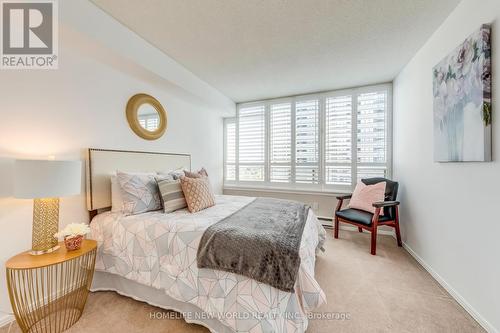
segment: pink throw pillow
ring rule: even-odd
[[[206,208],[211,207],[215,205],[215,198],[212,192],[208,177],[191,178],[186,176],[180,177],[180,183],[184,194],[188,209],[191,213],[197,212]]]
[[[366,211],[374,214],[376,209],[371,205],[375,202],[385,201],[385,194],[386,182],[382,182],[372,185],[367,185],[360,181],[359,181],[356,186],[349,203],[349,208],[352,208]],[[382,208],[379,215],[383,215],[383,210]]]
[[[208,174],[205,168],[202,168],[196,172],[192,172],[185,170],[184,171],[185,176],[191,178],[195,178],[208,177]]]

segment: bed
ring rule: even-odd
[[[87,180],[88,206],[93,218],[91,224],[91,237],[98,242],[98,252],[92,291],[112,290],[129,297],[163,308],[180,312],[187,322],[203,325],[213,332],[305,332],[311,311],[326,302],[325,295],[314,277],[315,258],[324,230],[311,209],[308,213],[300,245],[300,264],[293,292],[287,292],[247,277],[233,273],[218,270],[197,268],[197,249],[204,232],[207,228],[240,210],[256,198],[220,195],[216,196],[216,205],[196,213],[190,213],[184,209],[167,214],[157,211],[129,216],[105,210],[111,205],[109,177],[115,170],[140,171],[159,171],[183,167],[190,170],[191,158],[186,154],[168,154],[113,151],[88,149]]]

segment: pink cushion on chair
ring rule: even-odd
[[[356,186],[349,203],[349,208],[360,209],[369,212],[373,214],[375,213],[376,208],[371,205],[375,202],[380,202],[385,200],[385,194],[386,182],[382,182],[372,185],[367,185],[360,181],[359,181]],[[383,210],[382,208],[379,215],[383,215]]]

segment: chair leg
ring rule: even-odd
[[[399,215],[398,208],[396,205],[395,227],[396,236],[397,240],[397,243],[399,247],[402,247],[402,242],[400,232],[399,219]]]
[[[376,255],[376,250],[377,234],[378,222],[381,208],[377,207],[375,211],[374,215],[372,219],[371,236],[371,253],[372,255]]]
[[[372,229],[371,234],[371,253],[372,255],[376,255],[376,251],[377,233],[377,228],[375,225]]]
[[[358,230],[361,234],[363,231],[364,230],[360,227],[358,227]]]
[[[334,213],[334,238],[338,239],[339,227],[339,220],[336,213],[342,208],[343,200],[342,198],[338,198],[336,207]]]

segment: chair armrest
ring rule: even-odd
[[[345,199],[348,199],[352,197],[352,194],[346,194],[342,195],[336,196],[337,201],[337,205],[335,209],[335,215],[337,211],[341,210],[343,203]]]
[[[388,207],[397,206],[401,203],[398,201],[384,201],[382,202],[376,202],[372,204],[374,208],[379,208]]]

